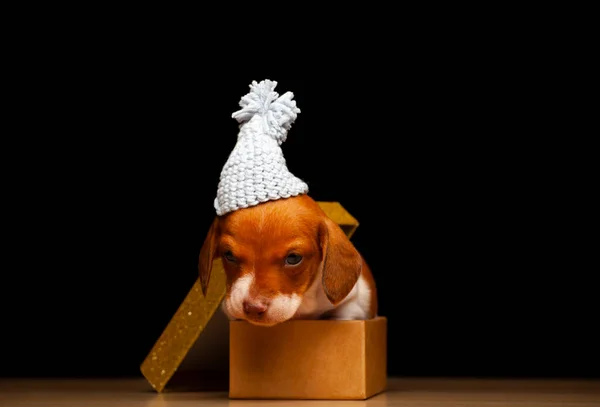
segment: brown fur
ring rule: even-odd
[[[326,294],[332,304],[337,304],[347,296],[361,274],[365,277],[372,290],[372,314],[376,314],[377,304],[374,281],[370,270],[359,253],[338,225],[327,216],[313,199],[306,195],[266,202],[255,206],[235,211],[215,219],[210,228],[200,252],[199,263],[200,282],[205,295],[209,284],[213,258],[221,257],[227,277],[228,292],[234,280],[248,273],[253,273],[256,283],[251,296],[265,301],[278,294],[302,294],[309,288],[321,269],[323,273],[322,283]],[[292,252],[303,256],[301,263],[294,266],[285,265],[285,258]],[[235,263],[227,260],[224,256],[228,250],[236,257]]]

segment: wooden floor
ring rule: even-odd
[[[144,379],[104,380],[30,380],[0,379],[0,407],[35,406],[103,406],[183,407],[238,406],[313,406],[356,407],[371,406],[375,407],[392,406],[404,407],[453,406],[520,406],[527,407],[550,406],[600,406],[600,381],[515,380],[427,379],[402,379],[391,378],[388,391],[365,401],[289,401],[229,400],[225,392],[207,392],[155,393]]]

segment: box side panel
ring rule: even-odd
[[[183,361],[186,356],[218,308],[225,293],[226,278],[221,260],[214,260],[211,279],[206,298],[202,293],[198,278],[186,297],[140,366],[141,372],[156,391],[162,392]]]
[[[230,398],[271,399],[365,399],[364,337],[365,321],[292,321],[270,328],[258,327],[239,321],[232,321],[230,327]]]
[[[383,317],[379,317],[366,322],[366,339],[365,343],[366,359],[366,397],[370,397],[385,390],[387,386],[387,319]]]

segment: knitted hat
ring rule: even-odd
[[[242,108],[231,115],[241,124],[237,142],[221,172],[216,198],[214,202],[216,213],[220,216],[232,211],[257,205],[263,202],[295,196],[309,192],[307,184],[289,172],[280,146],[286,140],[288,131],[300,111],[296,106],[292,91],[279,96],[274,90],[277,85],[276,81],[264,80],[259,83],[253,81],[248,94],[242,97],[239,103]]]

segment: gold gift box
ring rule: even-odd
[[[160,393],[167,390],[176,391],[180,389],[191,390],[223,390],[227,387],[229,362],[229,322],[219,308],[225,294],[225,274],[220,258],[214,261],[207,298],[202,293],[198,278],[141,365],[141,372],[155,390]],[[339,202],[317,202],[331,219],[338,224],[349,238],[355,233],[359,223]]]
[[[230,366],[229,399],[335,400],[365,400],[384,391],[387,386],[387,320],[384,316],[366,320],[292,320],[270,327],[255,326],[245,321],[230,321]]]

